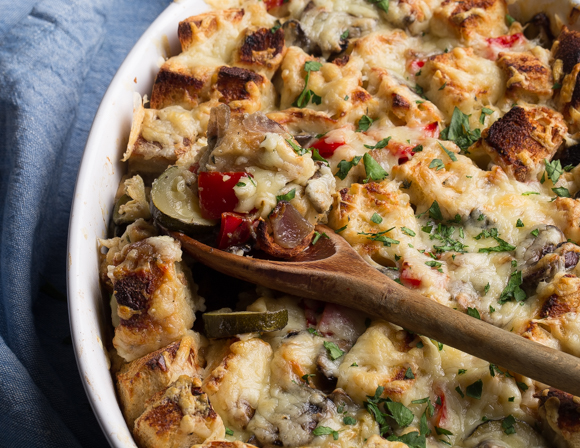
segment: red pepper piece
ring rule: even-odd
[[[328,142],[324,139],[320,139],[314,143],[310,148],[316,148],[321,156],[325,158],[331,157],[334,153],[337,148],[345,144],[346,143],[341,141],[335,142]]]
[[[238,199],[234,190],[235,185],[239,182],[240,178],[247,174],[243,172],[229,172],[225,173],[213,172],[201,172],[198,177],[199,197],[202,216],[207,219],[219,219],[224,212],[233,212],[238,203]]]
[[[221,214],[221,225],[218,237],[218,249],[223,250],[233,246],[241,245],[245,243],[250,239],[252,222],[251,220],[235,213],[226,212]]]

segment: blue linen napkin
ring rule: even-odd
[[[103,94],[121,62],[139,37],[172,0],[0,0],[0,447],[103,447],[107,444],[85,395],[77,368],[70,339],[66,298],[66,246],[70,208],[78,168],[90,126]]]

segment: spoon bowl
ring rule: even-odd
[[[507,369],[580,397],[580,359],[576,357],[542,345],[440,304],[400,285],[366,263],[345,240],[327,226],[317,226],[317,231],[325,236],[298,257],[284,261],[239,256],[210,247],[179,232],[169,232],[171,236],[180,241],[183,249],[195,259],[222,273],[250,282],[295,295],[337,304],[362,311],[370,315],[393,323],[413,332],[426,336]]]

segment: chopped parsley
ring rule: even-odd
[[[225,428],[225,434],[231,436],[235,435],[233,430],[229,428]]]
[[[359,119],[358,126],[356,132],[365,132],[369,129],[372,124],[374,120],[367,116],[368,115],[364,115]]]
[[[485,120],[485,116],[493,114],[494,111],[491,109],[483,107],[481,110],[480,118],[479,120],[481,124],[484,124]]]
[[[514,417],[510,414],[509,416],[504,419],[503,420],[501,425],[504,432],[504,433],[508,435],[516,433],[516,431],[513,425],[516,421]]]
[[[286,201],[288,202],[295,198],[296,190],[294,187],[292,190],[291,190],[287,193],[283,195],[276,196],[276,198],[277,202]]]
[[[403,226],[404,227],[401,227],[402,232],[407,235],[412,237],[416,236],[416,233],[412,230],[408,228]]]
[[[482,392],[483,388],[483,381],[480,379],[468,386],[467,385],[466,391],[466,395],[469,397],[477,399],[481,399]]]
[[[435,426],[435,430],[438,435],[452,435],[454,434],[450,431],[446,429]]]
[[[571,164],[566,166],[562,169],[566,172],[569,172],[575,168],[575,166]]]
[[[538,237],[539,233],[539,229],[536,229],[531,232],[530,233],[532,236],[537,237]]]
[[[516,223],[516,227],[524,227],[524,224],[521,219],[518,219]]]
[[[336,234],[338,234],[345,230],[348,226],[348,224],[336,230],[335,231]]]
[[[423,88],[419,85],[417,84],[414,89],[417,94],[423,98],[426,98],[424,94],[424,92]]]
[[[311,334],[315,336],[322,336],[319,331],[314,328],[311,327],[306,330]]]
[[[525,292],[519,287],[523,284],[522,275],[522,271],[514,271],[510,276],[510,278],[506,286],[500,295],[498,303],[502,305],[508,301],[513,300],[520,302],[526,300],[527,296]]]
[[[529,387],[525,383],[516,381],[516,384],[520,390],[524,391],[528,390]]]
[[[328,239],[329,239],[329,236],[325,233],[320,233],[316,231],[314,233],[314,237],[312,241],[312,245],[315,245],[321,237]]]
[[[483,248],[479,248],[478,252],[480,253],[503,252],[508,251],[512,251],[516,249],[516,247],[508,243],[500,238],[496,236],[492,237],[498,242],[498,246]]]
[[[559,89],[562,87],[562,84],[558,82],[555,82],[552,87],[554,90]]]
[[[346,40],[349,36],[349,31],[348,29],[346,30],[341,34],[340,39],[342,40]]]
[[[568,189],[564,187],[558,187],[556,188],[552,188],[552,190],[558,197],[562,197],[569,198],[571,197]]]
[[[304,108],[311,101],[316,104],[320,104],[321,100],[320,96],[316,95],[312,90],[308,90],[308,86],[309,78],[311,72],[319,71],[323,65],[317,61],[306,61],[304,67],[304,71],[306,71],[305,84],[304,89],[292,105],[299,108]]]
[[[430,267],[435,267],[437,268],[442,266],[442,264],[441,262],[433,261],[429,261],[425,262],[425,264]]]
[[[428,211],[429,211],[429,217],[436,220],[441,220],[443,219],[438,202],[435,199],[432,204]]]
[[[313,435],[318,436],[328,435],[332,435],[334,440],[338,440],[339,438],[339,432],[329,427],[323,426],[318,426],[312,431]]]
[[[301,379],[307,383],[308,384],[309,384],[310,378],[316,376],[316,374],[306,374],[302,376]]]
[[[490,314],[496,311],[494,307],[490,305],[489,307],[490,313]]]
[[[452,141],[457,144],[464,153],[466,150],[481,137],[481,133],[480,129],[471,130],[469,122],[469,115],[464,114],[459,108],[455,107],[449,127],[445,128],[440,135],[441,139]]]
[[[298,155],[303,155],[307,153],[308,151],[308,149],[303,148],[299,145],[295,143],[292,139],[285,139],[286,141]]]
[[[343,356],[345,352],[339,348],[337,344],[333,342],[328,341],[324,341],[323,346],[327,349],[329,356],[332,360],[335,360]]]
[[[356,425],[357,421],[356,419],[350,416],[345,416],[343,419],[343,424],[348,425]]]
[[[411,368],[410,367],[406,370],[404,378],[407,379],[415,379],[415,377],[413,373]]]
[[[485,295],[489,292],[490,288],[490,283],[488,282],[484,289],[484,295]]]
[[[344,180],[347,176],[352,167],[356,166],[362,158],[362,156],[355,156],[349,163],[345,160],[340,161],[337,166],[339,170],[335,175],[337,177],[342,180]]]
[[[468,307],[467,309],[467,313],[468,315],[477,319],[481,319],[480,313],[479,312],[476,308],[472,308]]]
[[[511,15],[507,14],[505,16],[505,20],[508,26],[510,26],[516,21]]]
[[[277,20],[275,26],[270,29],[271,33],[274,34],[276,33],[281,26],[281,23],[278,21]]]
[[[441,91],[442,90],[446,87],[447,83],[448,82],[444,82],[444,84],[437,90]]]
[[[457,386],[455,389],[457,392],[461,397],[462,398],[466,397],[465,396],[460,387],[461,386]]]
[[[457,161],[457,157],[456,156],[453,152],[449,150],[439,142],[438,143],[440,146],[442,148],[452,161]]]
[[[461,375],[466,373],[468,371],[465,369],[458,369],[458,375]]]
[[[555,160],[549,163],[547,159],[544,159],[545,167],[545,171],[548,176],[553,183],[555,185],[563,173],[563,171],[560,160]]]
[[[412,152],[419,152],[423,151],[423,145],[418,145],[413,148],[412,147]]]
[[[367,177],[364,181],[365,184],[371,180],[376,181],[380,181],[389,175],[369,153],[365,153],[363,157],[363,161]]]
[[[374,145],[375,146],[369,145],[364,145],[365,148],[372,149],[380,149],[385,148],[388,144],[392,137],[391,138],[390,136],[386,138],[381,140]]]
[[[442,161],[441,159],[433,159],[429,165],[430,170],[431,169],[435,168],[437,172],[438,171],[445,168],[445,166]]]
[[[234,186],[239,187],[245,187],[246,185],[246,184],[242,182],[239,182]]]
[[[355,362],[354,361],[351,365],[351,367],[358,367],[358,364]]]
[[[368,3],[374,4],[380,9],[387,13],[389,8],[389,0],[367,0]]]
[[[515,398],[516,397],[511,396],[513,397],[509,397],[508,400],[510,402],[514,402]]]
[[[347,94],[344,98],[345,101],[348,101],[349,97]]]
[[[382,223],[383,219],[379,214],[375,212],[372,216],[371,219],[372,222],[378,224]]]
[[[365,408],[373,417],[379,426],[380,434],[382,436],[391,432],[391,428],[386,418],[389,417],[393,418],[398,425],[402,427],[405,427],[412,423],[414,416],[412,412],[402,404],[391,400],[390,398],[380,398],[385,388],[382,386],[378,386],[373,397],[367,395],[367,401],[362,402]]]

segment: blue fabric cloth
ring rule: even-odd
[[[90,126],[103,94],[121,62],[139,37],[172,0],[0,0],[0,447],[103,447],[107,444],[85,395],[77,368],[70,339],[66,298],[66,246],[70,209],[77,172]]]

